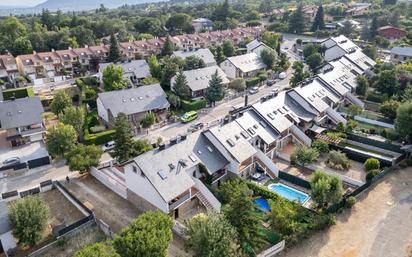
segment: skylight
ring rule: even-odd
[[[164,172],[165,171],[161,170],[157,172],[161,179],[164,180],[168,177],[167,176]]]

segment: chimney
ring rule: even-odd
[[[246,107],[248,104],[248,96],[246,93],[245,97],[244,106]]]

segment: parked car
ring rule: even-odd
[[[199,130],[203,128],[204,126],[204,124],[202,123],[199,123],[192,125],[188,128],[188,132],[194,132]]]
[[[275,88],[271,90],[272,95],[273,94],[277,94],[279,92],[279,88]]]
[[[254,88],[253,86],[250,90],[249,88],[249,94],[254,94],[258,93],[259,89],[256,85]]]
[[[183,123],[187,123],[196,119],[197,119],[198,115],[199,114],[195,111],[189,111],[191,112],[186,112],[181,118],[181,120]]]
[[[115,145],[115,141],[110,141],[108,142],[102,146],[102,149],[104,152],[114,149]]]
[[[21,161],[19,157],[12,157],[10,158],[9,158],[5,160],[4,160],[2,164],[3,164],[2,167],[6,167],[13,166],[19,164],[20,164]]]
[[[279,75],[279,79],[285,79],[287,76],[288,75],[284,72],[281,72]]]
[[[275,84],[275,80],[267,80],[267,86],[271,86]]]

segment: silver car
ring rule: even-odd
[[[9,158],[3,161],[3,167],[14,166],[12,165],[20,164],[21,161],[19,157],[12,157],[10,158]]]

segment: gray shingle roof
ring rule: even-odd
[[[127,115],[144,112],[157,109],[164,109],[170,106],[165,93],[159,84],[154,85],[142,86],[135,88],[113,91],[109,92],[99,93],[98,97],[102,103],[106,110],[110,110],[115,118],[118,113],[122,112]]]
[[[180,58],[184,59],[190,56],[196,56],[200,58],[204,61],[206,65],[216,65],[216,61],[214,58],[214,56],[210,50],[206,48],[201,48],[203,49],[199,49],[191,51],[177,51],[173,52],[173,55]]]
[[[225,73],[217,66],[209,66],[211,67],[207,67],[199,69],[186,71],[183,71],[183,73],[186,77],[188,84],[188,85],[192,91],[196,91],[205,89],[209,86],[209,82],[211,78],[211,77],[216,71],[217,70],[223,84],[227,84],[230,82],[229,81]],[[176,76],[174,76],[171,80],[171,85],[174,85],[174,82],[176,78]]]
[[[245,73],[248,72],[266,68],[267,66],[256,53],[248,53],[246,54],[237,56],[229,57],[228,59],[232,64],[243,72]]]
[[[391,54],[401,55],[404,56],[412,56],[412,47],[400,47],[398,46],[391,49]]]
[[[23,98],[17,99],[13,101],[6,101],[0,102],[0,128],[5,129],[14,128],[22,126],[27,126],[41,123],[42,119],[41,115],[44,111],[44,110],[39,97],[29,97],[27,98]]]
[[[121,63],[117,63],[114,65],[120,66],[122,67],[125,75],[129,74],[133,74],[137,78],[139,79],[149,77],[151,76],[150,71],[150,69],[148,63],[144,60],[133,60],[133,61]],[[104,72],[102,71],[109,65],[113,63],[101,63],[100,65],[99,63],[99,68],[100,72]]]

